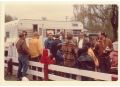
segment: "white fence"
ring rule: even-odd
[[[73,74],[77,76],[84,76],[96,79],[107,81],[112,81],[114,77],[115,78],[118,78],[118,76],[113,74],[109,74],[98,72],[92,71],[84,70],[73,68],[72,68],[61,66],[50,64],[48,67],[49,70],[61,72],[72,74]],[[41,71],[42,72],[38,71],[38,68],[42,68],[43,69],[44,68],[44,64],[43,64],[36,62],[31,62],[30,60],[29,65],[29,66],[36,67],[36,70],[28,69],[28,72],[26,73],[33,75],[44,78],[44,73],[45,72]],[[76,79],[74,79],[68,78],[60,76],[55,75],[48,73],[48,76],[50,80],[61,81],[72,81]],[[13,70],[18,70],[18,66],[13,65]],[[18,63],[18,61],[15,57],[14,59],[12,58],[14,63]],[[4,59],[6,60],[7,62],[9,58],[8,57]],[[7,63],[6,62],[5,67],[7,67]]]

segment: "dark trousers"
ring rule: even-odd
[[[82,69],[86,70],[95,71],[95,65],[93,61],[81,61],[79,64],[79,68]],[[93,81],[94,79],[89,77],[81,76],[82,81]]]
[[[40,60],[40,56],[37,57],[31,58],[30,57],[30,61],[37,62],[41,61]],[[33,80],[36,80],[37,78],[34,74],[33,76]],[[36,67],[34,66],[32,66],[32,70],[36,70]]]
[[[39,62],[39,55],[38,57],[30,58],[30,61]]]
[[[100,71],[104,73],[110,73],[110,61],[109,57],[101,57],[100,60]]]
[[[20,54],[19,55],[18,60],[19,64],[18,68],[17,77],[20,78],[23,76],[26,76],[27,74],[28,64],[28,60],[29,56],[28,55]],[[23,71],[22,72],[22,70],[23,70]]]

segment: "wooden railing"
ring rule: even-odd
[[[56,71],[57,72],[67,73],[71,75],[72,73],[72,75],[81,76],[89,77],[94,79],[107,81],[111,81],[116,80],[118,79],[118,75],[112,74],[103,73],[99,72],[84,70],[79,69],[75,68],[72,68],[61,66],[51,64],[49,65],[48,66],[48,70],[51,70],[52,72]],[[44,64],[38,63],[40,62],[35,62],[29,61],[29,67],[34,67],[37,69],[33,70],[29,68],[27,72],[28,74],[37,76],[43,78],[44,78],[44,74],[46,73],[43,72],[44,68]],[[62,76],[54,75],[54,73],[52,73],[48,72],[48,76],[50,80],[61,81],[75,81],[76,79],[67,78]],[[13,62],[13,70],[18,70],[18,62],[17,58],[12,58]],[[7,62],[9,59],[9,57],[6,57],[5,60],[5,67],[7,67]],[[40,68],[41,68],[41,71],[37,70]],[[15,64],[17,65],[14,65]]]

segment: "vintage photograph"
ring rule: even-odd
[[[84,4],[56,3],[58,4],[50,3],[5,3],[5,34],[4,41],[5,45],[4,50],[4,77],[5,81],[117,81],[118,79],[118,9],[118,4]]]

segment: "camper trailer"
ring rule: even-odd
[[[31,37],[33,32],[37,31],[38,32],[44,36],[42,37],[46,37],[47,33],[51,33],[54,34],[58,33],[62,31],[66,33],[69,32],[73,33],[75,37],[76,36],[77,36],[81,30],[85,30],[83,28],[83,24],[81,22],[67,21],[53,21],[43,20],[45,21],[34,19],[19,19],[21,20],[17,20],[10,22],[6,23],[5,26],[6,37],[10,38],[14,38],[18,36],[18,32],[19,33],[24,30],[28,32],[28,37]]]
[[[80,31],[84,31],[83,26],[84,25],[80,22],[72,21],[60,21],[46,20],[30,19],[18,19],[20,20],[10,21],[12,22],[7,22],[5,25],[5,43],[6,43],[5,47],[6,49],[10,47],[11,45],[15,45],[15,44],[18,39],[18,37],[19,33],[23,31],[23,30],[27,31],[27,40],[32,37],[33,32],[37,31],[42,37],[44,43],[45,37],[46,37],[48,33],[52,33],[53,35],[57,33],[63,32],[65,33],[69,32],[73,33],[74,37],[77,37],[79,35]]]

